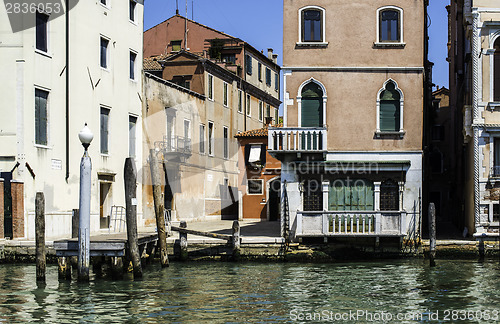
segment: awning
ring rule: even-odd
[[[261,145],[251,145],[249,157],[248,163],[252,163],[260,161],[261,157]]]

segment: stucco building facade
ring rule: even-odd
[[[112,205],[125,206],[123,171],[125,158],[135,156],[139,167],[142,160],[141,102],[142,82],[141,75],[143,24],[143,5],[133,1],[102,1],[90,2],[84,1],[74,2],[69,13],[57,15],[53,8],[52,13],[44,12],[22,15],[23,24],[28,27],[13,33],[5,10],[0,10],[0,31],[2,35],[0,69],[4,78],[0,93],[3,99],[3,117],[0,121],[0,170],[10,178],[15,188],[19,182],[24,185],[21,195],[24,201],[24,207],[9,206],[14,214],[17,209],[18,226],[23,226],[22,233],[16,236],[34,239],[35,198],[36,192],[45,192],[46,239],[71,236],[72,210],[78,208],[79,186],[79,164],[84,151],[77,135],[86,122],[95,135],[89,150],[92,162],[91,231],[96,232],[107,228]],[[13,200],[20,193],[13,190]]]
[[[288,196],[288,210],[284,210],[283,221],[292,238],[322,237],[326,240],[349,237],[363,237],[372,239],[413,237],[419,233],[420,211],[420,193],[422,186],[422,152],[424,89],[426,62],[426,1],[358,1],[292,1],[284,0],[283,83],[285,87],[283,128],[269,128],[269,151],[282,162],[282,185]],[[355,16],[364,28],[353,28],[351,21],[342,17]]]

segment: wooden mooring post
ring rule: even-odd
[[[126,158],[124,169],[125,196],[126,206],[126,214],[127,236],[129,251],[133,267],[134,278],[142,278],[142,272],[141,261],[138,244],[137,225],[137,207],[136,188],[137,186],[135,164],[134,159],[129,157],[130,158]]]
[[[152,182],[153,192],[153,196],[155,208],[156,221],[158,237],[158,242],[161,266],[164,267],[168,267],[169,263],[167,251],[167,239],[165,225],[164,202],[163,204],[161,189],[161,182],[160,173],[158,165],[158,161],[155,154],[155,150],[151,148],[150,153],[150,167]]]
[[[232,256],[234,261],[238,261],[240,258],[240,226],[239,221],[235,220],[233,223],[232,228]]]
[[[430,245],[429,252],[430,266],[433,267],[437,264],[435,263],[436,249],[436,212],[434,203],[430,203],[428,213],[429,213],[428,218],[429,216],[429,229]]]
[[[184,261],[188,259],[188,249],[187,232],[183,231],[179,231],[180,251],[180,258],[183,262]],[[180,224],[180,228],[182,229],[186,229],[187,225],[186,221],[181,221]]]
[[[45,237],[45,203],[44,194],[41,192],[37,192],[35,202],[35,221],[36,243],[36,278],[37,282],[45,282],[46,278],[46,260]]]

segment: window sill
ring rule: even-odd
[[[40,149],[44,149],[51,150],[52,148],[52,147],[45,145],[38,144],[34,144],[35,147]]]
[[[35,53],[39,54],[45,57],[52,59],[52,55],[48,54],[48,53],[41,50],[35,48]]]
[[[329,42],[297,42],[296,44],[296,48],[324,48],[328,47]]]
[[[373,45],[374,48],[405,48],[406,44],[407,43],[403,43],[397,42],[396,43],[390,42],[375,42]]]
[[[378,138],[383,138],[398,137],[402,139],[404,136],[406,132],[404,131],[376,131],[375,133],[375,137]]]
[[[101,66],[100,65],[100,69],[109,73],[111,72],[109,68],[105,68]]]
[[[111,156],[109,153],[100,153],[100,156],[103,157],[107,158]]]
[[[136,21],[132,20],[129,19],[129,22],[134,25],[137,26],[138,26],[138,23]]]

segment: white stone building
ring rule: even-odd
[[[0,73],[2,77],[0,92],[2,99],[0,126],[0,167],[2,175],[24,183],[24,210],[21,215],[13,216],[23,218],[24,227],[18,237],[34,239],[34,203],[36,191],[45,193],[46,233],[47,239],[71,235],[72,209],[78,208],[79,186],[79,165],[83,150],[77,135],[86,122],[95,135],[89,149],[92,165],[91,230],[95,232],[107,228],[111,205],[125,206],[123,175],[125,157],[134,156],[140,168],[142,157],[142,130],[141,123],[142,77],[143,1],[119,1],[115,0],[81,1],[68,0],[69,5],[75,5],[68,13],[57,16],[54,9],[21,15],[25,29],[14,33],[11,28],[5,7],[0,8]],[[140,185],[137,192],[139,205],[142,201]]]

